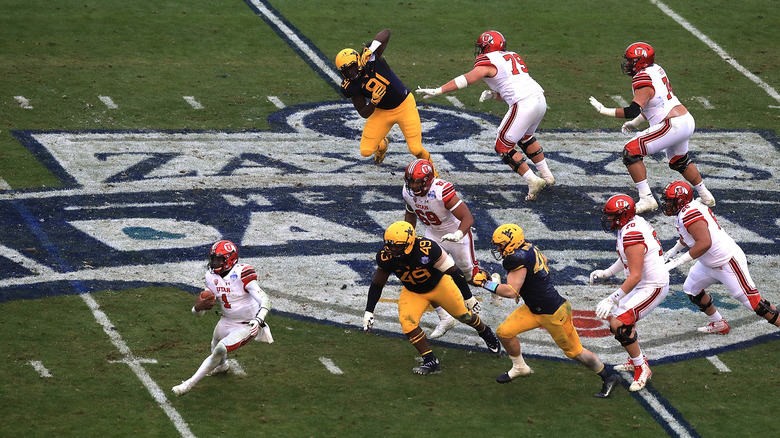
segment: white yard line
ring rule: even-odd
[[[183,96],[183,99],[189,103],[192,107],[194,109],[202,109],[205,107],[195,100],[194,96]]]
[[[697,29],[689,22],[659,0],[650,0],[650,2],[658,7],[663,12],[704,43],[724,60],[766,92],[767,94],[778,102],[780,102],[780,94],[772,87],[766,83],[760,78],[741,65],[730,55],[716,43]],[[777,108],[772,104],[771,108]]]
[[[456,98],[458,97],[452,96],[445,96],[446,99],[452,103],[455,107],[460,108],[465,108],[465,105]]]
[[[109,96],[98,96],[99,99],[105,104],[108,109],[118,109],[119,107],[113,101]]]
[[[280,109],[284,109],[286,107],[282,101],[276,96],[269,96],[266,98],[278,108]]]
[[[41,361],[37,361],[31,360],[32,361],[28,361],[28,362],[42,378],[47,378],[52,377],[52,375],[47,368],[43,365]]]
[[[30,104],[28,99],[27,99],[23,96],[14,96],[15,99],[23,109],[33,109],[33,108]]]
[[[104,331],[109,337],[112,343],[119,351],[123,357],[121,361],[129,366],[173,423],[182,437],[196,437],[190,430],[188,425],[175,408],[171,405],[164,392],[151,377],[142,365],[145,360],[136,358],[131,351],[107,316],[100,308],[95,299],[90,294],[84,293],[79,295],[85,302],[91,310],[96,320],[102,327]]]
[[[236,359],[228,359],[227,361],[229,364],[229,372],[230,372],[235,375],[242,376],[247,376],[247,374]]]
[[[717,356],[708,356],[707,358],[719,371],[724,372],[731,372],[730,368],[723,363]]]
[[[319,360],[332,374],[340,375],[344,372],[337,366],[335,364],[331,359],[323,357],[320,357]]]

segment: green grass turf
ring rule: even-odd
[[[241,1],[4,1],[0,25],[0,176],[15,189],[59,184],[11,135],[10,130],[268,129],[266,117],[277,110],[265,97],[274,94],[290,105],[339,99],[338,94]],[[233,436],[256,433],[266,436],[450,436],[467,433],[495,436],[552,436],[569,430],[579,436],[660,436],[665,431],[624,389],[606,401],[593,398],[599,380],[576,363],[528,359],[537,372],[531,378],[499,386],[492,379],[509,368],[508,360],[434,344],[445,372],[425,379],[411,375],[415,352],[404,338],[367,335],[353,329],[274,316],[270,319],[277,342],[272,345],[255,343],[233,355],[250,375],[210,377],[184,398],[170,400],[197,436]],[[652,43],[678,94],[694,115],[700,129],[776,129],[780,118],[777,102],[648,2],[594,1],[446,1],[385,3],[347,0],[338,2],[272,1],[273,6],[330,58],[346,46],[359,46],[387,26],[393,33],[385,57],[410,88],[440,85],[471,68],[474,38],[486,29],[500,29],[546,91],[550,108],[540,129],[619,129],[620,122],[595,115],[587,100],[591,94],[606,103],[612,94],[630,99],[630,80],[618,70],[623,49],[634,40]],[[1,351],[0,436],[178,436],[169,419],[126,365],[109,362],[121,358],[80,298],[71,296],[0,304]],[[758,435],[774,428],[778,341],[721,355],[733,372],[719,374],[705,359],[655,366],[653,385],[703,436]],[[144,366],[164,391],[191,374],[206,355],[215,317],[194,319],[187,311],[194,297],[172,287],[95,293],[102,307],[136,356],[159,361]],[[780,82],[776,53],[778,12],[762,1],[672,1],[665,2],[775,89]],[[476,101],[483,87],[472,86],[455,94],[471,110],[503,115],[503,103]],[[55,376],[41,379],[26,362],[41,359]],[[346,374],[332,376],[319,361],[320,356],[332,359]],[[195,96],[206,108],[195,112],[181,96]],[[121,108],[108,110],[97,96],[110,95]],[[12,96],[27,97],[34,109],[22,110]],[[717,108],[705,109],[691,97],[704,96]]]

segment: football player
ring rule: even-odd
[[[604,365],[598,356],[583,347],[573,323],[571,303],[557,292],[550,277],[547,260],[538,247],[526,240],[522,228],[514,224],[505,224],[497,227],[492,236],[493,254],[497,260],[502,260],[502,264],[507,273],[506,283],[501,283],[499,274],[495,274],[489,279],[482,273],[477,274],[476,279],[480,286],[497,295],[514,299],[517,303],[521,298],[524,302],[512,312],[496,330],[498,338],[512,361],[512,368],[506,373],[500,375],[495,379],[500,383],[507,383],[518,377],[528,376],[533,372],[523,359],[518,334],[541,327],[548,332],[567,357],[574,359],[599,375],[602,381],[602,389],[595,396],[601,398],[607,398],[618,383],[618,376]]]
[[[380,298],[384,287],[390,275],[394,273],[403,285],[398,302],[398,315],[402,330],[423,358],[423,364],[412,369],[415,374],[438,374],[441,370],[439,361],[431,350],[427,337],[419,325],[420,318],[429,305],[442,307],[461,322],[474,328],[485,343],[489,351],[496,355],[500,354],[501,346],[493,330],[483,323],[478,314],[469,310],[464,303],[463,295],[469,293],[468,284],[460,269],[455,265],[453,258],[434,241],[416,236],[414,228],[409,222],[397,221],[387,228],[384,235],[384,246],[376,255],[377,269],[369,288],[362,329],[367,332],[373,328],[375,307]]]
[[[424,99],[461,89],[482,79],[490,89],[483,92],[479,100],[483,101],[493,99],[506,102],[509,107],[499,127],[494,149],[511,169],[523,177],[528,183],[529,190],[526,200],[535,200],[539,191],[547,185],[555,184],[555,180],[546,162],[542,148],[534,135],[537,128],[546,112],[547,107],[543,89],[529,74],[523,59],[517,53],[506,50],[506,41],[502,34],[496,31],[488,31],[481,34],[475,45],[475,61],[472,70],[451,80],[440,87],[424,89],[419,87],[415,92],[424,94]],[[526,157],[530,158],[539,172],[541,179],[532,171],[526,162]],[[518,153],[515,146],[519,143],[523,154]]]
[[[426,160],[418,159],[413,161],[407,166],[404,177],[405,183],[402,190],[402,196],[406,205],[404,220],[416,228],[418,220],[425,225],[425,238],[432,240],[441,246],[447,253],[451,255],[467,281],[471,282],[473,277],[480,269],[475,253],[473,237],[471,230],[474,220],[469,208],[458,196],[452,184],[434,176],[433,166]],[[435,340],[457,325],[457,321],[442,308],[437,306],[436,312],[440,320],[433,332],[428,337]],[[480,305],[470,292],[463,297],[469,310],[479,313]]]
[[[335,60],[336,66],[343,78],[341,89],[344,96],[351,99],[355,109],[366,120],[360,144],[360,154],[365,157],[373,155],[375,164],[382,164],[388,149],[387,135],[392,127],[397,124],[404,135],[409,150],[415,157],[430,160],[430,153],[422,146],[422,133],[421,122],[414,97],[389,66],[383,55],[390,37],[390,29],[385,29],[378,33],[372,43],[360,53],[350,48],[344,49],[338,53]]]
[[[622,133],[631,135],[641,123],[648,120],[650,127],[638,133],[624,146],[622,154],[623,161],[639,193],[639,200],[636,206],[636,212],[641,213],[655,210],[659,205],[653,196],[647,180],[647,171],[643,161],[644,156],[664,151],[669,162],[669,167],[678,172],[695,187],[703,203],[709,206],[715,206],[715,199],[705,186],[701,176],[689,153],[689,140],[695,128],[694,118],[673,92],[671,84],[664,69],[659,65],[654,63],[654,50],[648,43],[636,42],[628,46],[623,55],[625,59],[621,66],[624,73],[632,78],[633,99],[630,105],[624,108],[606,108],[592,96],[589,99],[591,104],[599,113],[618,118],[633,119],[623,124]]]
[[[214,330],[211,345],[211,353],[203,362],[193,376],[171,389],[179,397],[190,391],[204,376],[228,372],[227,353],[241,347],[253,339],[270,343],[274,341],[265,320],[271,308],[268,296],[259,286],[255,269],[247,264],[238,263],[238,247],[230,241],[222,240],[213,244],[209,252],[208,270],[205,275],[206,286],[214,294],[207,300],[200,294],[191,311],[195,316],[200,317],[214,305],[215,301],[219,302],[222,315]]]
[[[618,257],[614,264],[605,270],[596,270],[590,273],[590,284],[597,279],[603,279],[615,275],[622,269],[627,277],[618,289],[599,303],[596,309],[597,316],[608,321],[614,337],[625,349],[629,355],[629,361],[613,368],[619,371],[634,371],[634,378],[628,390],[633,391],[642,390],[651,377],[652,372],[638,342],[638,336],[635,324],[646,316],[661,303],[668,293],[669,285],[669,275],[662,258],[663,250],[654,230],[648,222],[636,214],[636,207],[632,198],[624,194],[618,194],[609,198],[603,208],[602,226],[605,232],[617,232],[617,247]]]
[[[683,290],[697,307],[708,316],[710,323],[698,329],[699,332],[726,335],[731,328],[713,304],[713,297],[706,292],[706,288],[718,282],[722,283],[734,298],[747,308],[762,317],[775,326],[780,326],[778,318],[778,309],[767,300],[762,298],[751,277],[744,252],[719,224],[708,207],[697,200],[693,200],[693,192],[689,184],[683,181],[677,181],[671,183],[664,188],[661,199],[664,212],[667,216],[676,216],[676,227],[680,237],[675,246],[665,254],[666,265],[669,270],[696,259],[695,264],[691,267],[683,286]],[[685,247],[689,247],[688,251],[675,258],[671,258]]]

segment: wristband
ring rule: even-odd
[[[373,40],[373,41],[369,47],[369,49],[371,52],[375,52],[381,45],[382,44],[381,42],[377,40]]]
[[[468,86],[468,82],[464,75],[461,75],[453,79],[458,90],[464,88]]]
[[[495,294],[498,286],[499,286],[499,283],[488,280],[481,284],[483,288],[491,292],[491,293]]]

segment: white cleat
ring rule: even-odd
[[[658,204],[656,200],[652,196],[648,197],[642,196],[636,204],[636,212],[637,214],[656,210],[658,208]]]
[[[187,381],[183,381],[181,384],[173,387],[172,390],[173,393],[178,396],[182,396],[188,392],[192,389],[193,385],[191,384]]]
[[[538,177],[533,177],[535,178],[528,181],[528,186],[529,190],[528,194],[525,198],[525,200],[530,201],[536,200],[538,192],[542,190],[548,183],[543,179]]]
[[[449,329],[453,328],[457,325],[458,321],[450,315],[446,313],[446,316],[442,317],[432,333],[427,337],[430,339],[435,339],[439,338],[445,334]]]
[[[543,178],[547,185],[551,186],[555,184],[555,179],[551,172],[549,170],[545,172],[541,171],[540,170],[539,175]]]
[[[209,376],[215,376],[215,375],[227,373],[229,370],[230,366],[228,362],[224,362],[226,363],[221,364],[216,367],[210,372],[206,375]]]
[[[652,372],[649,366],[646,361],[640,366],[634,366],[634,379],[630,387],[629,386],[629,391],[634,392],[644,389],[648,380],[652,377]]]
[[[713,334],[720,334],[724,335],[730,333],[730,328],[725,319],[721,319],[723,320],[715,322],[710,322],[707,326],[698,328],[697,331],[699,332]]]
[[[634,369],[634,365],[630,357],[629,357],[625,363],[618,365],[616,365],[612,368],[616,371],[633,371]],[[647,358],[644,354],[643,356],[644,362],[647,363]]]

